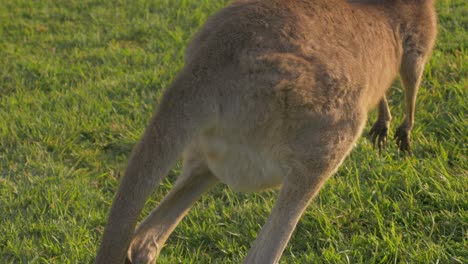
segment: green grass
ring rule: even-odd
[[[79,0],[57,1],[3,0],[0,6],[0,263],[92,263],[106,220],[106,216],[130,151],[142,132],[156,105],[160,94],[181,67],[184,49],[190,38],[211,14],[226,4],[228,0],[143,0],[131,1]],[[419,97],[413,141],[414,153],[412,157],[401,157],[392,143],[380,156],[363,137],[336,175],[331,178],[303,216],[282,258],[282,263],[468,263],[468,2],[464,0],[438,0],[437,4],[440,24],[438,41],[432,58],[428,64]],[[275,200],[276,192],[257,194],[237,194],[220,185],[200,200],[171,236],[162,252],[159,263],[240,263],[265,220]],[[403,94],[400,82],[395,82],[389,94],[394,119],[392,131],[403,117]],[[148,213],[170,188],[180,168],[175,168],[169,177],[165,179],[148,202],[144,214]],[[374,113],[368,124],[376,118]]]

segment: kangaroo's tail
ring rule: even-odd
[[[179,157],[185,147],[200,130],[214,119],[217,112],[213,94],[202,92],[207,90],[207,84],[199,80],[181,74],[166,91],[158,110],[152,118],[140,141],[134,149],[124,176],[122,180],[108,217],[108,221],[96,259],[96,263],[124,263],[126,252],[131,240],[137,220],[147,198],[156,186],[168,173]]]

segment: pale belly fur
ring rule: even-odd
[[[208,166],[217,178],[235,191],[244,192],[254,192],[272,188],[280,187],[285,176],[286,169],[280,165],[275,156],[275,148],[271,147],[267,148],[256,147],[250,144],[239,141],[234,142],[220,137],[204,135],[200,138],[199,145],[204,155]]]

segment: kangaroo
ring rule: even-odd
[[[390,116],[384,94],[399,73],[405,87],[407,116],[395,135],[401,150],[409,149],[409,134],[414,122],[414,104],[424,65],[433,47],[436,35],[436,18],[433,0],[346,1],[342,0],[237,0],[211,17],[194,38],[186,50],[185,65],[168,88],[141,139],[132,152],[126,171],[114,200],[95,263],[154,263],[168,237],[199,197],[217,183],[221,182],[238,192],[251,192],[280,187],[277,200],[267,220],[247,254],[244,263],[277,263],[303,212],[325,182],[337,169],[362,133],[369,112],[379,104],[379,117],[371,132],[380,143],[386,138]],[[171,190],[135,231],[135,226],[146,199],[182,154],[183,170]]]

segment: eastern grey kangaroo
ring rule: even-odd
[[[368,1],[322,0],[237,0],[210,18],[193,39],[186,52],[185,65],[165,93],[158,108],[133,152],[112,206],[95,263],[154,263],[167,238],[198,198],[219,181],[236,191],[254,192],[272,188],[280,188],[278,198],[271,213],[249,251],[243,263],[277,263],[301,215],[325,182],[337,169],[362,133],[369,111],[379,105],[380,117],[370,132],[381,146],[385,140],[390,119],[385,93],[399,72],[405,89],[406,118],[395,134],[400,150],[409,150],[409,135],[414,123],[415,100],[425,63],[434,45],[437,24],[433,0],[373,0]],[[183,160],[183,171],[169,193],[135,231],[135,226],[146,199],[182,154]]]

